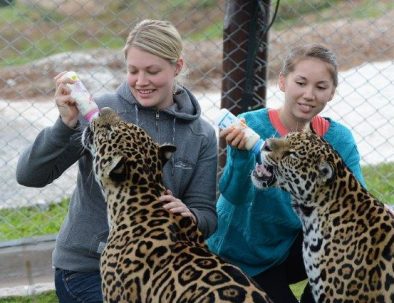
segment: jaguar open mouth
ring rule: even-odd
[[[273,166],[269,165],[265,163],[259,164],[257,163],[252,173],[252,180],[255,185],[259,188],[266,188],[271,186],[276,182],[276,178],[273,171]]]

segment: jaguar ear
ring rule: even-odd
[[[125,181],[127,176],[127,168],[126,164],[125,159],[123,156],[119,155],[115,156],[114,156],[105,169],[105,175],[109,177],[112,181],[119,182]]]
[[[322,183],[327,185],[331,184],[334,180],[336,176],[336,172],[334,167],[331,162],[325,161],[321,161],[318,167],[320,179],[322,182]]]
[[[166,165],[165,164],[171,157],[176,150],[176,146],[169,144],[164,144],[160,146],[159,147],[159,157],[162,163],[162,166]]]

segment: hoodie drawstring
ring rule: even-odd
[[[173,122],[172,133],[173,131],[172,138],[172,145],[176,146],[175,145],[175,140],[176,124],[176,117],[174,117]],[[174,176],[175,172],[175,166],[174,153],[171,158],[172,158],[172,176]]]
[[[160,114],[158,110],[157,110],[155,114],[155,121],[156,131],[159,131],[158,120],[159,122]],[[159,138],[160,140],[160,135]]]
[[[136,120],[134,121],[136,121],[136,125],[139,126],[140,126],[139,123],[139,110],[137,104],[134,104],[135,109],[135,113],[136,117],[135,116]]]
[[[172,129],[172,136],[171,140],[172,140],[171,144],[175,146],[176,125],[176,117],[173,118]],[[159,111],[156,111],[155,116],[155,121],[156,131],[159,131],[160,133],[159,122],[160,115]],[[139,110],[137,104],[134,104],[135,110],[136,125],[140,127],[139,122]],[[175,173],[175,159],[174,154],[171,158],[172,166],[171,173],[173,177]],[[160,135],[159,133],[158,140],[161,141]]]

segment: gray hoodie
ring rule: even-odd
[[[137,103],[127,84],[123,83],[115,93],[102,95],[96,101],[99,107],[110,107],[118,113],[122,119],[136,124],[143,128],[159,143],[170,143],[176,146],[176,152],[164,167],[164,185],[171,190],[174,196],[182,200],[196,216],[199,228],[207,237],[215,231],[217,222],[215,206],[216,195],[217,141],[214,129],[210,124],[201,118],[201,109],[195,97],[185,88],[179,88],[174,96],[174,104],[170,107],[159,111],[153,108],[144,108]],[[95,271],[99,269],[99,259],[108,235],[106,205],[92,172],[92,158],[88,152],[83,150],[80,140],[81,132],[86,122],[81,119],[79,129],[70,129],[59,118],[53,126],[43,129],[30,147],[24,150],[18,162],[16,176],[19,184],[31,187],[43,187],[52,182],[77,161],[79,168],[76,187],[72,195],[67,215],[59,232],[53,256],[53,265],[58,268],[76,271]]]

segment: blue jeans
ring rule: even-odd
[[[302,253],[302,246],[303,236],[301,231],[290,249],[290,252],[288,257],[283,263],[269,269],[253,277],[254,281],[262,288],[275,303],[298,303],[298,301],[290,289],[289,285],[305,280],[307,277],[304,265]],[[314,301],[309,284],[307,284],[300,299],[300,303],[314,303]]]
[[[55,283],[56,293],[59,299],[59,303],[102,303],[103,301],[101,286],[101,279],[99,271],[95,272],[78,272],[60,269],[56,268],[55,273]]]

